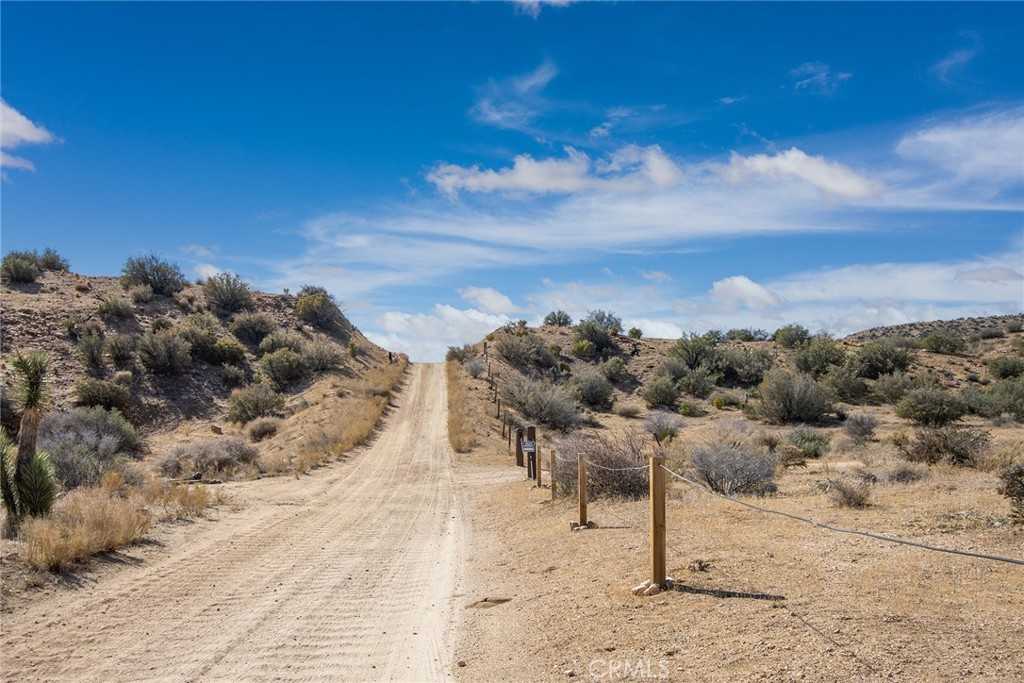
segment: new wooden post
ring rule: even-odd
[[[649,455],[649,517],[651,560],[651,580],[653,585],[664,586],[666,578],[666,561],[665,544],[666,540],[665,483],[665,472],[662,466],[665,457],[657,452]]]
[[[578,454],[578,497],[579,519],[579,527],[585,527],[588,525],[587,512],[587,482],[586,463],[581,454]]]
[[[516,464],[521,467],[524,466],[522,443],[523,434],[523,430],[520,426],[515,429],[514,441],[515,439],[515,450]]]

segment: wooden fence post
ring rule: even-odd
[[[524,449],[527,461],[527,479],[535,479],[536,461],[536,427],[531,425],[527,427],[525,437],[529,446],[529,450]]]
[[[509,417],[508,422],[507,438],[508,442],[508,449],[511,454],[512,448],[512,441],[513,421],[511,417]]]
[[[556,498],[556,460],[555,448],[551,448],[548,455],[549,461],[549,476],[551,492],[551,498],[553,502]]]
[[[534,441],[535,446],[535,450],[534,454],[535,464],[536,485],[538,488],[542,487],[542,458],[539,443],[539,438]]]
[[[666,516],[665,499],[666,495],[665,472],[662,466],[665,457],[658,452],[649,455],[649,516],[651,563],[651,583],[660,587],[664,587],[666,579],[666,555],[665,551],[666,533]]]
[[[578,483],[577,481],[578,493],[579,527],[583,528],[588,526],[587,511],[587,480],[586,463],[583,458],[582,454],[578,454]]]
[[[500,396],[497,400],[497,408],[496,417],[500,418],[501,414],[501,403]]]
[[[517,466],[523,467],[524,465],[522,444],[523,430],[520,426],[515,429],[515,454]]]

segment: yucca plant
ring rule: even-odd
[[[21,416],[16,454],[12,469],[9,452],[13,449],[8,439],[4,436],[2,478],[4,483],[2,496],[7,512],[7,535],[15,534],[21,519],[26,515],[38,516],[47,514],[54,501],[56,489],[52,468],[46,455],[37,451],[36,446],[38,430],[46,397],[45,378],[50,359],[44,352],[18,353],[10,363],[18,375],[17,399],[21,410]]]

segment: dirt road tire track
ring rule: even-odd
[[[447,399],[442,365],[416,365],[378,439],[349,460],[298,479],[283,478],[249,483],[234,488],[246,507],[211,527],[209,535],[144,566],[125,569],[89,588],[66,592],[3,618],[1,669],[6,680],[436,680],[445,678],[452,644],[452,597],[461,565],[466,529],[454,491],[447,434]]]

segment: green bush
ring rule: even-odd
[[[75,405],[89,407],[100,406],[107,409],[115,408],[123,412],[129,405],[131,398],[130,391],[125,387],[116,383],[93,378],[85,378],[77,383],[75,389]]]
[[[877,418],[869,414],[862,413],[860,414],[853,414],[847,417],[843,424],[844,431],[856,444],[861,445],[873,439],[878,422]]]
[[[586,317],[581,323],[591,323],[604,330],[611,335],[617,335],[621,333],[622,329],[622,320],[611,312],[598,309],[599,310],[590,311]]]
[[[715,360],[715,368],[721,376],[722,381],[728,384],[746,386],[755,385],[761,382],[766,372],[771,368],[773,361],[770,352],[765,349],[751,349],[740,347],[718,349]]]
[[[1005,414],[1012,415],[1017,421],[1024,421],[1024,377],[1012,379],[1000,380],[984,390],[973,388],[966,389],[961,393],[961,397],[970,413],[989,418],[997,418]]]
[[[114,373],[112,381],[122,386],[130,387],[134,380],[134,374],[129,370],[121,370]]]
[[[170,332],[149,332],[140,337],[137,348],[139,359],[143,366],[151,372],[158,375],[177,375],[187,370],[191,363],[191,348],[188,342],[177,335]]]
[[[945,425],[961,418],[967,411],[967,407],[961,399],[952,393],[936,387],[926,387],[913,390],[907,393],[897,406],[896,411],[897,415],[903,418],[908,419],[918,424],[936,427]]]
[[[330,330],[340,325],[343,319],[341,311],[334,299],[323,287],[305,286],[300,291],[296,300],[294,309],[297,316],[302,320],[323,329]]]
[[[589,369],[580,373],[575,377],[573,382],[577,398],[583,403],[593,408],[609,408],[612,402],[613,387],[604,374],[596,370]]]
[[[261,343],[263,339],[274,332],[278,327],[276,321],[267,313],[250,313],[244,312],[234,315],[230,327],[231,332],[238,338],[247,343],[256,345]]]
[[[587,339],[575,339],[572,345],[572,354],[579,358],[587,360],[594,358],[596,355],[596,350],[593,342]]]
[[[684,393],[697,398],[706,398],[714,391],[718,376],[711,368],[705,365],[701,365],[695,368],[686,370],[676,384],[677,388]]]
[[[66,489],[99,483],[102,474],[122,460],[136,457],[142,443],[137,431],[117,409],[109,410],[97,406],[75,408],[66,412],[55,412],[47,414],[40,423],[38,437],[39,448],[51,454],[50,458],[57,478]]]
[[[674,439],[683,425],[683,421],[680,416],[670,412],[659,410],[652,410],[647,415],[644,422],[644,430],[652,436],[659,445],[664,444]]]
[[[541,338],[531,333],[520,335],[506,335],[497,341],[497,351],[509,364],[518,369],[523,370],[534,368],[550,368],[556,364],[556,360]]]
[[[67,272],[70,268],[69,262],[64,258],[54,249],[47,247],[37,258],[37,265],[40,270],[59,272]]]
[[[1001,379],[1015,378],[1024,375],[1024,358],[1009,356],[1002,356],[990,360],[987,364],[989,371],[994,378]]]
[[[621,357],[616,356],[605,362],[601,367],[602,371],[607,379],[614,383],[621,382],[628,378],[628,372],[625,363]]]
[[[169,318],[163,317],[158,317],[153,319],[150,325],[150,332],[156,333],[173,329],[174,323]]]
[[[871,379],[876,379],[880,376],[906,370],[910,365],[912,358],[910,351],[900,345],[897,341],[890,339],[881,339],[864,343],[858,350],[855,356],[854,362],[859,376]]]
[[[42,517],[48,515],[57,496],[57,482],[49,454],[42,450],[36,450],[29,458],[20,472],[21,477],[15,477],[15,458],[16,450],[12,445],[0,443],[0,466],[2,470],[0,477],[5,483],[4,489],[14,488],[12,499],[17,499],[18,516]],[[7,495],[4,495],[5,507],[9,504]],[[8,516],[13,512],[8,508]]]
[[[628,331],[628,335],[631,339],[638,340],[642,338],[644,332],[640,328],[636,327],[631,327]]]
[[[563,387],[545,381],[519,377],[511,379],[502,388],[502,396],[506,403],[511,406],[527,419],[532,419],[556,429],[568,429],[575,426],[579,419],[576,401]]]
[[[991,435],[987,432],[971,428],[949,425],[942,427],[936,427],[919,429],[912,439],[896,441],[896,446],[902,456],[911,461],[932,464],[943,462],[963,466],[975,466],[987,450],[991,441]]]
[[[985,340],[1001,338],[1005,336],[1003,329],[996,327],[987,327],[978,331],[977,335],[979,339]]]
[[[715,391],[710,397],[710,402],[713,407],[718,410],[724,410],[732,408],[738,408],[743,405],[742,400],[732,393],[725,391]]]
[[[779,328],[774,332],[772,339],[777,343],[787,349],[793,349],[801,347],[809,342],[811,336],[809,330],[801,325],[797,324],[790,324]]]
[[[209,277],[203,284],[204,293],[209,307],[220,315],[226,315],[252,307],[253,303],[251,292],[247,284],[236,274],[224,272]]]
[[[24,284],[35,282],[40,273],[35,252],[13,251],[5,255],[0,265],[0,275],[6,282]]]
[[[229,364],[221,365],[222,381],[226,387],[238,387],[244,385],[246,380],[246,374],[244,369],[240,366]]]
[[[679,393],[675,383],[668,376],[660,375],[648,382],[643,391],[643,397],[649,407],[654,408],[659,407],[674,408],[675,404],[679,397]]]
[[[828,390],[819,385],[810,375],[790,372],[781,368],[775,368],[768,372],[759,387],[761,400],[759,409],[761,416],[769,422],[778,423],[802,422],[809,423],[818,422],[827,413],[832,410],[832,398]]]
[[[97,310],[98,314],[105,319],[130,319],[135,317],[134,308],[131,302],[121,296],[112,296],[103,299],[100,304]]]
[[[273,436],[279,431],[282,422],[279,418],[267,417],[262,418],[258,418],[249,423],[246,431],[251,441],[258,442],[262,441]]]
[[[591,319],[585,319],[575,327],[574,354],[582,358],[602,357],[614,351],[616,347],[613,335],[606,327]],[[575,352],[578,348],[590,355],[581,355]],[[586,341],[589,345],[579,343]]]
[[[318,342],[314,341],[306,345],[302,355],[303,361],[307,368],[314,372],[324,372],[335,369],[341,366],[343,362],[343,356],[337,345],[329,342]]]
[[[94,372],[100,372],[105,368],[104,345],[104,338],[94,334],[89,334],[80,338],[76,346],[79,354],[88,369]]]
[[[1005,328],[1007,333],[1017,333],[1021,332],[1024,327],[1024,320],[1019,319],[1015,319],[1007,322]]]
[[[562,310],[558,310],[551,312],[544,317],[543,324],[547,326],[567,327],[572,325],[572,320],[568,313]]]
[[[692,401],[684,401],[686,400],[680,402],[679,408],[678,410],[679,414],[685,417],[700,417],[706,415],[707,413],[700,405]]]
[[[798,369],[814,376],[819,377],[827,372],[831,366],[840,365],[844,362],[846,354],[842,346],[828,335],[816,335],[802,348],[797,351],[794,357],[795,364]]]
[[[154,255],[128,258],[122,269],[121,283],[127,289],[141,285],[148,285],[156,295],[171,296],[183,289],[186,284],[186,279],[177,265],[165,261]]]
[[[188,316],[177,330],[177,335],[189,345],[191,355],[194,360],[201,360],[211,364],[218,364],[220,360],[218,355],[217,344],[220,329],[220,325],[216,318],[210,313],[195,313]]]
[[[1006,466],[999,474],[1000,484],[998,489],[999,493],[1009,499],[1011,510],[1010,518],[1013,523],[1019,525],[1024,525],[1024,463],[1020,462]]]
[[[714,337],[707,335],[697,335],[691,333],[680,338],[671,349],[670,354],[684,363],[686,367],[692,370],[702,365],[713,368],[717,358],[717,342]]]
[[[133,364],[135,351],[135,338],[128,334],[115,334],[107,338],[105,343],[106,351],[116,368],[128,368]]]
[[[259,383],[242,388],[234,390],[228,400],[228,412],[227,419],[232,422],[243,424],[260,417],[272,416],[279,412],[284,406],[284,398],[269,384]]]
[[[304,378],[306,374],[306,367],[301,356],[288,348],[283,348],[263,356],[260,360],[260,367],[264,375],[275,385],[279,388],[284,388]]]
[[[808,427],[797,427],[788,433],[785,439],[787,443],[797,450],[804,459],[815,459],[823,457],[829,451],[831,438],[828,434]]]
[[[299,333],[292,331],[278,329],[266,336],[259,344],[258,351],[261,356],[282,349],[286,348],[300,355],[304,351],[306,342],[305,338]]]
[[[872,388],[874,393],[878,398],[886,403],[894,405],[898,403],[908,391],[916,387],[916,383],[911,376],[898,371],[894,373],[882,375],[876,380]]]
[[[849,403],[857,403],[863,400],[868,392],[868,387],[863,378],[858,375],[857,368],[853,365],[848,363],[840,366],[832,366],[826,374],[823,380],[824,384],[831,389],[834,394],[839,400]]]
[[[240,342],[233,338],[225,336],[218,338],[214,345],[213,354],[215,359],[214,364],[228,364],[237,365],[245,362],[245,349]]]
[[[954,354],[962,352],[966,347],[966,341],[960,336],[947,330],[938,330],[927,335],[921,341],[921,347],[928,351],[939,354]]]
[[[765,331],[760,329],[744,328],[734,328],[726,332],[725,339],[731,341],[754,342],[767,341],[771,336]]]
[[[136,304],[143,304],[151,302],[154,296],[153,289],[148,285],[143,284],[132,287],[128,289],[128,295],[132,302]]]
[[[446,361],[454,361],[459,363],[463,363],[475,355],[472,345],[466,344],[461,347],[457,346],[449,346],[445,357]]]

